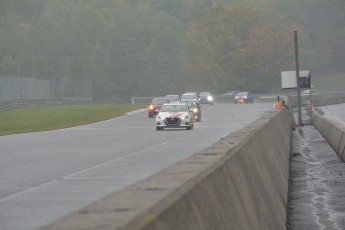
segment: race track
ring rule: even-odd
[[[202,105],[202,121],[194,124],[194,129],[190,131],[182,130],[173,130],[155,131],[154,119],[147,117],[146,111],[132,113],[122,117],[99,123],[61,130],[4,136],[0,137],[0,225],[2,230],[17,230],[36,229],[111,193],[147,177],[176,162],[187,157],[252,122],[266,112],[272,110],[272,103],[257,103],[246,105],[224,104]]]

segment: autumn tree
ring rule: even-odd
[[[239,60],[236,58],[236,54],[246,47],[248,42],[250,29],[256,24],[257,18],[256,13],[249,7],[241,6],[230,6],[225,8],[220,6],[213,7],[201,13],[191,22],[187,32],[187,46],[188,56],[187,63],[190,73],[197,76],[197,81],[202,86],[209,85],[213,91],[220,92],[230,88],[237,87],[241,83],[237,80],[238,74],[234,68]]]

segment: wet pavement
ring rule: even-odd
[[[291,230],[304,229],[302,230],[333,229],[345,229],[345,163],[334,151],[314,126],[302,126],[296,128],[292,136],[292,141],[293,145],[290,160],[290,169],[288,217],[287,229]]]

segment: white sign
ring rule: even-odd
[[[286,89],[297,88],[297,82],[296,75],[296,71],[282,71],[281,74],[282,85],[282,89]],[[310,73],[310,71],[306,70],[302,71],[300,71],[299,74],[300,79],[301,83],[303,82],[301,78],[303,78],[303,79],[308,77]]]
[[[282,71],[281,73],[282,85],[282,89],[297,88],[296,71]]]

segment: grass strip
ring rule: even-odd
[[[32,132],[53,130],[71,127],[93,123],[118,117],[124,115],[125,113],[147,107],[143,104],[136,104],[134,105],[66,105],[44,106],[39,106],[13,109],[0,112],[0,136],[22,133]]]

